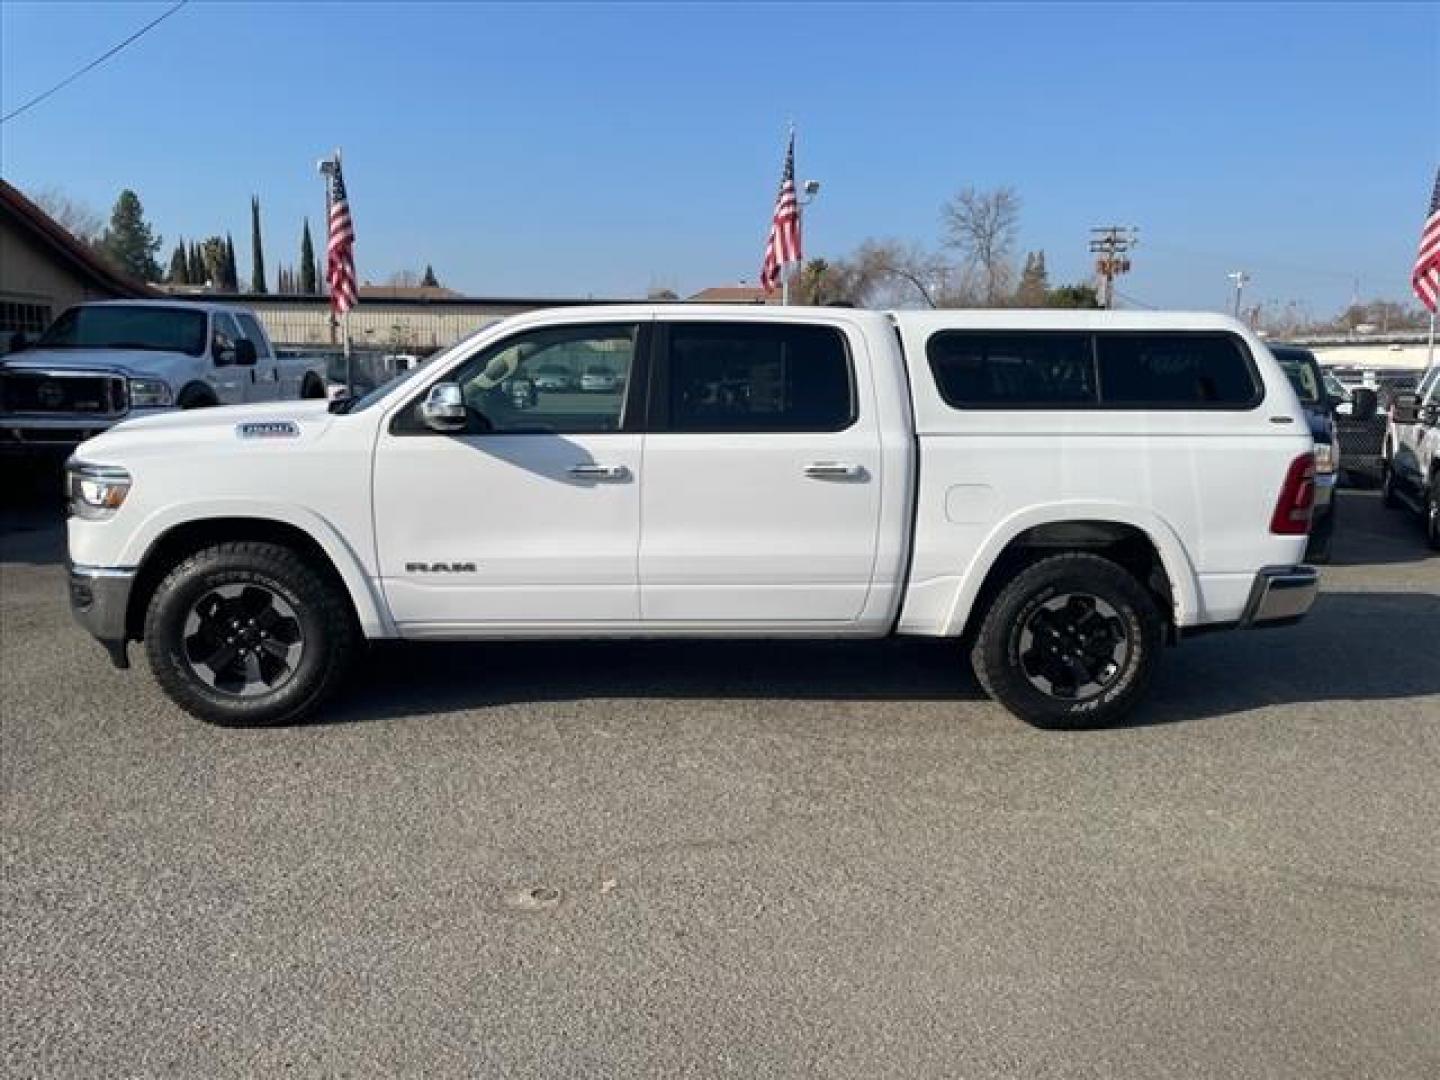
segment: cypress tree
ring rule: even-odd
[[[232,235],[227,232],[225,242],[225,258],[224,271],[225,279],[224,290],[234,293],[239,291],[238,278],[238,271]]]
[[[304,222],[301,242],[299,291],[304,294],[311,295],[318,293],[315,256],[307,217]]]
[[[205,285],[209,277],[204,259],[203,260],[198,242],[191,242],[189,256],[189,276],[192,284]]]
[[[184,242],[182,237],[177,243],[170,260],[168,277],[169,283],[182,285],[190,283],[188,259]]]
[[[440,283],[438,281],[431,265],[427,263],[421,283],[422,287],[427,287],[438,288]]]
[[[260,213],[258,197],[252,196],[251,204],[252,216],[252,264],[251,293],[267,294],[261,230]]]

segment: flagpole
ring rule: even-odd
[[[1433,368],[1435,361],[1435,348],[1436,326],[1437,317],[1436,312],[1432,310],[1430,314],[1427,354],[1427,370]]]

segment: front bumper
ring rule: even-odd
[[[136,575],[135,569],[81,566],[71,565],[69,569],[69,594],[71,610],[79,624],[98,640],[107,651],[116,667],[124,669],[129,667],[126,645],[127,616],[130,596]]]
[[[1316,568],[1306,565],[1264,568],[1257,575],[1241,619],[1241,626],[1276,626],[1289,625],[1298,621],[1309,611],[1319,593],[1319,573]]]

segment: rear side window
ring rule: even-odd
[[[932,337],[926,347],[934,379],[946,403],[956,408],[1057,408],[1093,406],[1097,400],[1091,344],[1089,334],[1043,333],[1008,334],[941,332]]]
[[[1165,409],[1248,408],[1260,401],[1260,387],[1250,357],[1240,341],[1229,334],[1097,334],[1097,356],[1102,403],[1111,407],[1149,407]]]
[[[1027,333],[940,331],[927,342],[927,357],[940,394],[950,407],[969,409],[1168,409],[1172,410],[1247,409],[1259,404],[1263,392],[1250,354],[1239,339],[1226,333],[1103,333],[1031,332]]]
[[[843,335],[833,327],[734,323],[673,323],[668,326],[669,347],[659,386],[660,399],[668,416],[667,430],[678,432],[823,432],[843,430],[854,421],[854,384],[848,352]]]

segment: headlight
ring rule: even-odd
[[[111,517],[123,504],[132,485],[130,474],[124,468],[95,465],[72,461],[67,464],[67,501],[70,513],[85,520],[101,520]]]
[[[1317,473],[1326,474],[1332,473],[1336,470],[1337,462],[1337,456],[1334,444],[1329,442],[1316,442],[1314,446],[1314,459]]]
[[[132,408],[139,409],[165,407],[173,404],[173,396],[170,386],[164,380],[145,378],[129,379],[129,390]]]

